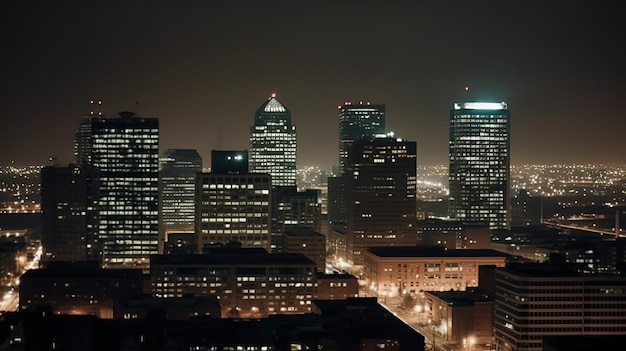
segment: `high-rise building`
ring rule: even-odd
[[[345,170],[345,164],[349,147],[354,141],[362,138],[369,139],[376,135],[385,134],[385,105],[378,104],[364,103],[353,104],[352,102],[345,102],[344,105],[338,106],[339,110],[339,171],[341,175]]]
[[[148,268],[149,255],[157,253],[158,247],[158,184],[159,162],[159,122],[157,118],[142,118],[129,111],[119,112],[119,117],[89,116],[82,121],[77,134],[77,157],[88,176],[88,216],[87,231],[93,234],[98,243],[103,266],[107,268],[136,267]]]
[[[321,220],[320,191],[316,189],[309,189],[302,191],[298,191],[296,187],[274,187],[272,190],[272,231],[271,248],[272,252],[282,252],[283,250],[284,235],[286,231],[306,229],[321,232]]]
[[[162,154],[160,159],[159,200],[160,205],[159,218],[159,253],[163,253],[163,243],[168,241],[168,233],[193,233],[195,224],[195,194],[196,174],[202,171],[202,159],[196,150],[190,149],[168,149]]]
[[[350,145],[346,159],[346,169],[351,171],[344,173],[346,200],[347,229],[346,242],[347,262],[357,265],[363,265],[363,251],[370,246],[404,246],[417,244],[416,217],[416,142],[395,138],[391,134],[370,139],[357,139]]]
[[[271,222],[271,176],[266,173],[251,173],[247,171],[248,156],[246,151],[231,151],[213,150],[211,154],[211,172],[198,173],[196,180],[196,213],[195,217],[198,252],[202,252],[205,246],[238,242],[244,247],[261,247],[270,252]]]
[[[473,102],[456,103],[450,112],[449,129],[449,186],[450,192],[449,217],[456,220],[482,222],[487,223],[491,229],[508,229],[510,225],[510,117],[507,103]]]
[[[275,98],[275,93],[256,111],[254,125],[250,127],[250,142],[251,146],[249,156],[250,171],[257,173],[269,173],[272,177],[272,186],[296,186],[296,154],[297,150],[296,143],[296,126],[291,124],[291,112]]]
[[[344,105],[339,105],[339,167],[337,176],[328,178],[328,217],[330,226],[332,230],[340,233],[345,233],[346,229],[346,197],[344,180],[342,176],[347,172],[346,165],[349,147],[357,140],[362,139],[370,140],[377,135],[382,135],[386,133],[385,126],[385,105],[382,104],[360,103],[345,102]]]

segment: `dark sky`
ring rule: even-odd
[[[10,1],[0,4],[0,116],[2,123],[0,142],[0,165],[14,160],[17,165],[44,164],[53,155],[63,164],[72,161],[73,137],[80,117],[90,112],[89,99],[103,100],[102,111],[109,116],[125,110],[160,119],[160,148],[197,148],[208,167],[211,149],[240,150],[249,148],[249,130],[256,110],[273,92],[290,111],[298,133],[298,166],[317,165],[329,169],[338,159],[338,106],[345,101],[369,101],[387,106],[387,128],[406,140],[417,141],[419,165],[447,164],[448,114],[454,101],[479,99],[508,102],[512,120],[512,164],[596,163],[624,161],[626,82],[625,28],[620,1],[501,1],[346,1],[182,1]]]

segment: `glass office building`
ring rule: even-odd
[[[344,105],[338,106],[339,110],[339,160],[340,174],[345,171],[346,161],[350,145],[356,140],[364,138],[370,139],[377,135],[386,133],[385,128],[385,105],[378,104],[364,103],[353,104],[352,102],[345,102]]]
[[[77,155],[90,174],[88,193],[90,201],[88,231],[94,231],[104,268],[136,267],[149,268],[149,256],[157,253],[158,243],[158,187],[159,165],[159,122],[157,118],[141,118],[130,112],[119,112],[119,117],[94,116],[82,121],[79,132],[86,147],[79,148]]]
[[[249,166],[250,172],[259,173],[269,173],[272,177],[272,186],[296,186],[296,153],[297,149],[296,136],[296,126],[291,124],[291,115],[288,109],[276,99],[274,94],[256,111],[254,125],[250,127],[250,135]]]
[[[455,103],[450,113],[449,128],[449,185],[450,195],[449,216],[453,219],[464,221],[474,221],[487,223],[491,229],[508,229],[510,225],[509,195],[510,189],[510,117],[507,103],[474,102]]]

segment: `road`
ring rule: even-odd
[[[2,299],[0,301],[0,312],[11,311],[17,311],[19,307],[19,297],[18,290],[17,286],[19,285],[19,276],[15,281],[14,286],[10,287],[6,287],[0,288],[0,290],[3,295]],[[33,258],[25,267],[24,272],[31,269],[35,269],[39,267],[39,261],[41,257],[42,251],[41,245],[36,252]]]

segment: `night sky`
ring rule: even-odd
[[[72,161],[73,136],[81,116],[90,113],[90,99],[103,100],[101,111],[108,116],[125,110],[160,119],[161,152],[169,148],[196,148],[209,167],[211,149],[238,150],[249,149],[249,127],[253,124],[255,111],[273,93],[291,112],[298,135],[298,166],[316,165],[327,169],[338,162],[338,106],[347,101],[387,104],[387,128],[403,139],[418,142],[418,165],[447,165],[448,112],[455,101],[480,99],[508,103],[512,120],[511,152],[513,165],[624,162],[626,79],[625,28],[620,1],[576,1],[554,0],[530,1],[212,1],[11,1],[0,4],[0,117],[2,122],[0,165],[13,161],[18,165],[45,164],[52,155],[62,164]]]

